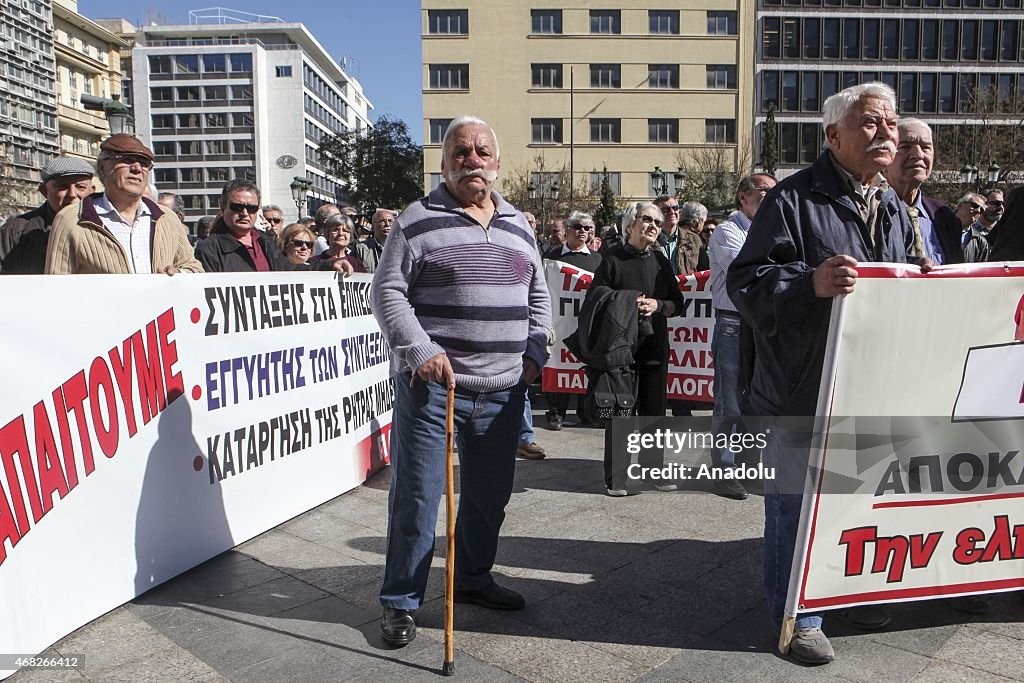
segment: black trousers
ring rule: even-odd
[[[545,392],[544,394],[546,403],[548,407],[548,412],[552,412],[557,413],[564,417],[565,416],[573,394],[560,392]],[[577,399],[577,413],[579,404]]]
[[[627,451],[627,440],[630,433],[639,429],[639,420],[634,418],[616,419],[605,428],[604,461],[604,475],[607,488],[618,489],[626,488],[627,472],[633,456]],[[635,365],[638,389],[634,416],[654,417],[665,418],[667,402],[666,395],[667,366],[664,362]],[[637,455],[637,462],[642,467],[659,467],[664,465],[664,449],[653,449],[642,449]]]

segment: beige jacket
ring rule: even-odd
[[[49,274],[132,274],[128,255],[120,244],[103,224],[93,204],[96,194],[63,209],[54,220],[47,251],[45,272]],[[190,272],[203,272],[203,268],[195,256],[187,238],[187,231],[174,214],[167,211],[147,198],[142,198],[152,213],[151,266],[154,273],[161,272],[166,266],[174,266],[180,270]]]

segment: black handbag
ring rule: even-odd
[[[636,374],[632,367],[626,366],[605,371],[586,368],[585,370],[588,381],[587,391],[584,400],[584,409],[590,421],[604,427],[614,417],[627,417],[633,414],[637,397],[637,385]]]

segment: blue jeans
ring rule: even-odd
[[[803,495],[796,491],[802,491],[810,453],[810,438],[772,424],[766,436],[767,444],[762,452],[765,468],[775,468],[775,478],[766,478],[764,499],[765,515],[763,566],[765,594],[769,615],[776,626],[780,627],[783,619],[795,548]],[[821,612],[799,614],[796,623],[797,628],[820,628],[822,621]]]
[[[524,400],[525,406],[517,443],[518,446],[528,445],[536,442],[536,438],[533,424],[532,407],[528,391],[524,391]]]
[[[743,429],[743,422],[734,418],[752,415],[749,396],[741,391],[741,355],[740,336],[741,322],[738,317],[718,314],[715,323],[711,347],[714,360],[714,399],[712,429],[715,434],[730,433]],[[736,465],[736,454],[727,448],[713,448],[711,453],[713,465],[731,467]]]
[[[434,546],[438,506],[444,490],[445,472],[446,388],[435,382],[417,381],[416,387],[409,387],[409,373],[396,375],[391,437],[391,459],[392,475],[388,504],[388,533],[385,572],[379,600],[385,608],[418,609],[423,602]],[[480,590],[494,583],[490,572],[496,555],[498,536],[513,485],[517,439],[524,413],[525,384],[521,383],[507,390],[483,393],[456,388],[454,420],[458,446],[460,499],[456,521],[456,547],[455,586],[461,590]]]

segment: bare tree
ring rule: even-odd
[[[676,155],[676,162],[685,175],[685,183],[679,195],[683,201],[699,201],[713,211],[724,211],[735,208],[735,190],[738,179],[752,172],[753,166],[749,141],[741,140],[737,145],[706,143],[696,147],[679,150]]]
[[[565,217],[575,210],[584,211],[593,214],[600,205],[600,186],[591,186],[589,180],[578,173],[570,193],[568,168],[560,167],[549,167],[543,156],[538,154],[527,168],[517,167],[502,176],[499,189],[502,195],[509,203],[523,211],[532,211],[539,221],[548,222],[557,217]],[[558,197],[552,197],[549,188],[555,185],[559,188]],[[531,184],[535,187],[535,197],[531,198],[529,189]]]

